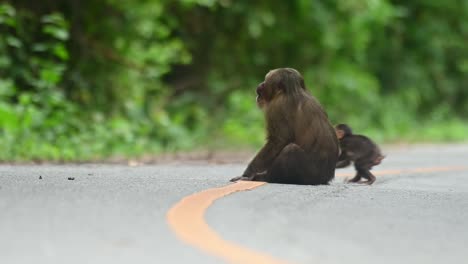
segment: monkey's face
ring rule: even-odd
[[[336,135],[339,140],[343,138],[345,134],[345,133],[344,131],[339,129],[335,129]]]
[[[290,68],[280,68],[269,71],[266,75],[264,82],[260,83],[256,89],[257,97],[256,101],[258,106],[262,108],[266,107],[270,102],[279,96],[285,95],[288,96],[297,93],[301,92],[306,89],[303,78],[297,70]]]
[[[256,91],[257,95],[256,99],[257,103],[258,106],[263,109],[272,99],[274,96],[277,89],[273,88],[276,87],[273,76],[275,76],[276,71],[278,70],[271,70],[273,71],[269,71],[265,77],[265,80],[257,86]]]
[[[261,82],[256,89],[257,96],[256,99],[257,104],[260,108],[264,108],[267,103],[268,102],[270,97],[268,89],[265,82]]]
[[[353,134],[351,129],[348,125],[344,124],[340,124],[335,127],[336,134],[338,139],[342,139],[343,137],[352,135]]]

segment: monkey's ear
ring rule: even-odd
[[[275,87],[272,92],[273,93],[273,97],[281,96],[286,94],[286,90],[282,86],[278,84],[279,85]]]
[[[278,90],[275,92],[281,93],[285,93],[287,91],[287,87],[288,81],[287,83],[287,78],[281,78],[277,84],[276,90]]]

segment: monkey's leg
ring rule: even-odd
[[[372,166],[368,164],[361,162],[358,161],[355,165],[357,171],[359,175],[368,180],[364,182],[361,183],[371,185],[376,179],[374,175],[370,172],[370,170]]]
[[[263,171],[265,172],[256,173],[252,178],[254,178],[251,180],[258,181],[267,181],[267,171]]]
[[[307,177],[308,165],[306,154],[302,148],[295,144],[291,143],[286,146],[275,159],[271,167],[266,172],[262,173],[257,173],[252,180],[257,181],[264,181],[272,183],[281,183],[302,184],[306,184],[305,179]]]
[[[369,170],[367,170],[364,177],[368,180],[367,181],[362,183],[366,184],[371,185],[375,182],[376,178]]]
[[[359,163],[355,161],[354,165],[356,172],[356,173],[355,177],[347,181],[347,183],[356,183],[360,181],[363,176],[363,171]]]

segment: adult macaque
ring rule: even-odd
[[[234,178],[230,181],[244,180],[263,181],[274,183],[301,184],[310,185],[327,184],[334,177],[335,167],[339,153],[338,141],[333,127],[330,123],[325,112],[317,100],[307,92],[303,78],[297,70],[289,68],[282,68],[269,71],[264,80],[256,89],[258,106],[264,111],[266,121],[267,141],[265,145],[253,159],[248,166],[242,176]]]
[[[366,136],[353,134],[351,128],[345,124],[340,124],[335,127],[337,137],[340,143],[341,153],[335,168],[342,168],[348,166],[353,162],[357,173],[356,176],[347,182],[355,183],[360,182],[361,178],[368,179],[364,183],[371,185],[376,179],[374,175],[370,171],[373,166],[380,164],[384,157],[376,144]]]

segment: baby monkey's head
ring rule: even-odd
[[[352,131],[350,127],[348,125],[344,124],[339,124],[335,126],[335,131],[338,139],[342,139],[343,137],[352,135]]]

